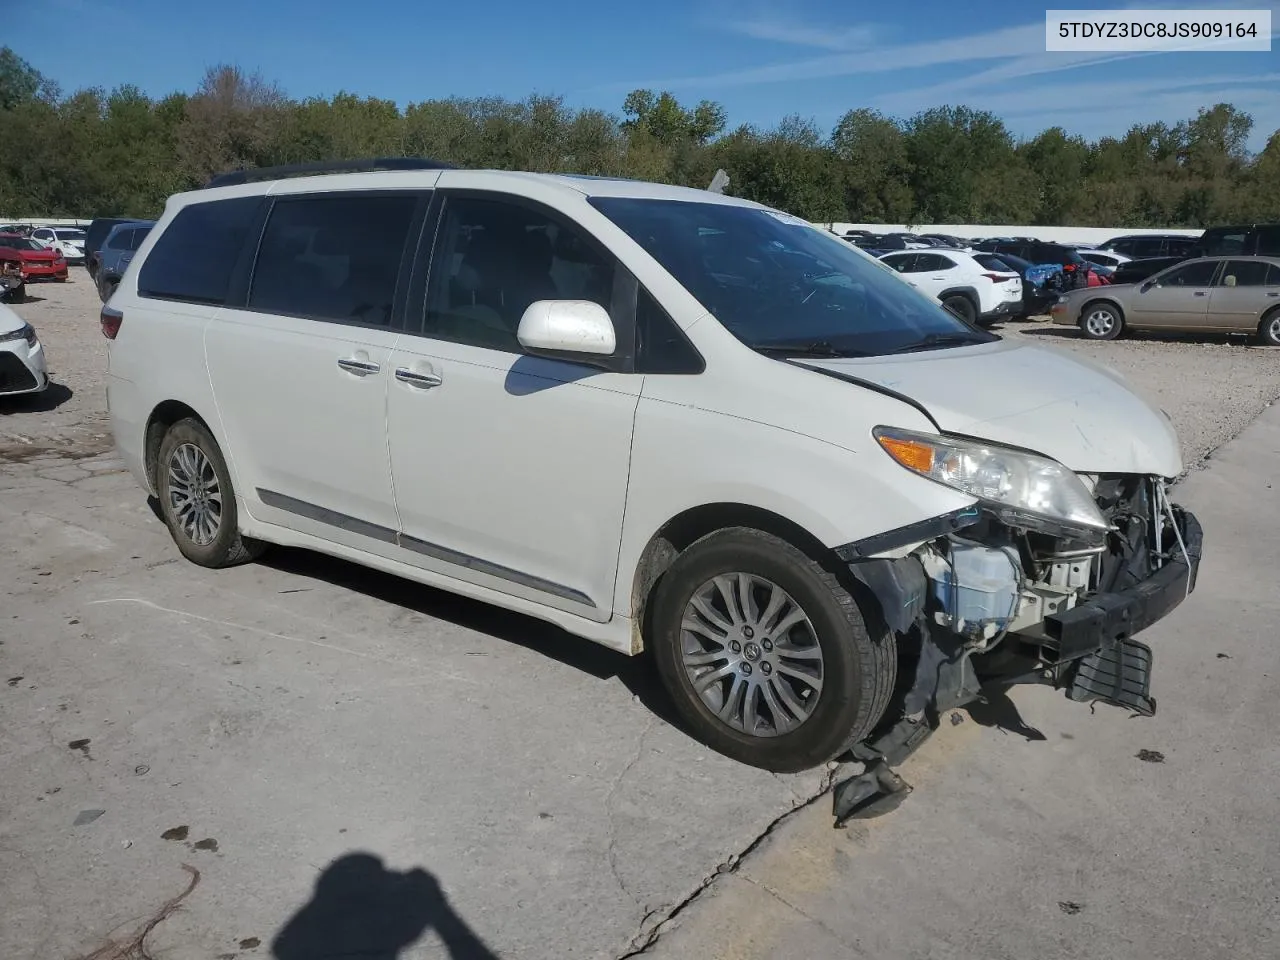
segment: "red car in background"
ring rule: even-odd
[[[66,281],[68,276],[68,265],[61,252],[46,249],[37,242],[18,234],[8,233],[0,233],[0,263],[16,265],[22,281],[45,279]]]

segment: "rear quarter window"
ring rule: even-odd
[[[231,199],[194,203],[182,209],[158,238],[140,269],[138,280],[138,292],[141,297],[218,305],[225,304],[232,274],[262,200],[258,195]]]

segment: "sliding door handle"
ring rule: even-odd
[[[424,388],[433,388],[442,384],[442,378],[436,374],[417,372],[403,366],[395,370],[395,378],[414,387]]]
[[[380,371],[380,365],[375,362],[365,360],[361,360],[354,357],[340,358],[337,362],[338,367],[343,370],[348,372],[360,375],[375,374]]]

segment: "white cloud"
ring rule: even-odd
[[[877,31],[869,25],[861,25],[846,27],[817,26],[771,19],[753,19],[728,23],[728,29],[735,33],[756,39],[792,45],[832,50],[849,51],[865,49],[876,39]]]

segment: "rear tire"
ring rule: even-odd
[[[775,772],[796,772],[825,763],[868,735],[884,713],[896,681],[897,647],[893,635],[872,636],[853,596],[833,573],[791,543],[756,529],[739,527],[717,531],[695,542],[675,560],[659,582],[654,596],[650,638],[658,671],[682,718],[701,741],[735,760]]]
[[[1258,330],[1258,336],[1261,344],[1269,346],[1280,346],[1280,309],[1274,309],[1262,318]]]
[[[942,306],[950,311],[962,320],[970,324],[976,324],[978,315],[976,307],[968,297],[961,295],[952,295],[942,301]]]
[[[1107,341],[1117,339],[1124,330],[1125,324],[1123,317],[1118,308],[1111,304],[1102,302],[1094,302],[1086,305],[1080,314],[1079,327],[1084,338],[1094,340]]]
[[[156,487],[163,517],[179,550],[189,561],[205,567],[220,568],[249,562],[262,554],[266,544],[240,536],[234,491],[225,461],[216,442],[206,427],[196,419],[188,418],[171,425],[161,442],[156,468]]]

